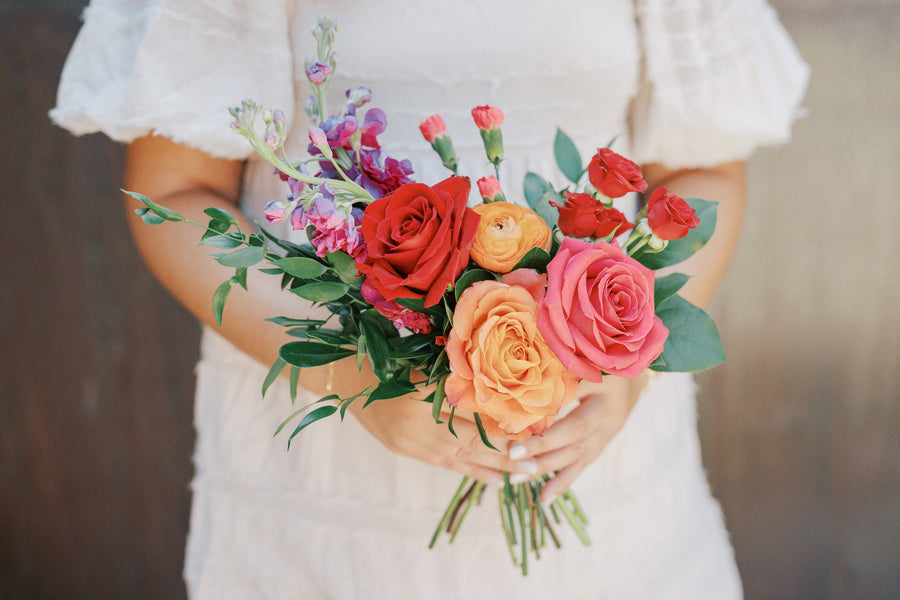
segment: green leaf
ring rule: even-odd
[[[317,326],[323,325],[326,321],[315,319],[295,319],[282,316],[278,316],[276,317],[268,318],[267,321],[286,327],[294,327]]]
[[[533,269],[542,273],[546,273],[546,268],[551,259],[550,253],[539,247],[535,247],[530,250],[518,261],[513,270],[523,268]]]
[[[533,208],[545,192],[551,189],[550,184],[540,176],[532,172],[528,172],[524,179],[523,190],[525,198],[529,205]]]
[[[666,266],[677,264],[688,258],[705,245],[711,237],[716,225],[718,203],[697,198],[687,198],[686,201],[695,209],[696,215],[700,220],[699,226],[688,233],[685,237],[675,240],[670,240],[663,251],[656,253],[640,251],[633,257],[649,268],[656,270]]]
[[[337,411],[338,407],[330,404],[319,407],[305,415],[288,439],[288,448],[290,448],[291,441],[304,429],[308,426],[317,421],[327,417],[333,414]]]
[[[290,365],[302,368],[320,366],[353,355],[356,351],[343,348],[337,348],[333,346],[317,342],[298,341],[285,344],[279,349],[279,357]]]
[[[214,317],[218,325],[221,327],[222,323],[223,313],[225,304],[233,284],[232,280],[229,279],[221,283],[214,292],[212,299],[212,308]]]
[[[661,357],[666,364],[653,369],[674,372],[694,372],[707,369],[724,361],[725,357],[718,331],[713,321],[705,311],[693,305],[676,294],[661,303],[656,313],[670,331]]]
[[[486,432],[483,425],[480,415],[476,412],[474,415],[475,420],[482,442],[488,447],[496,451],[499,451],[490,441]]]
[[[373,371],[380,381],[384,382],[393,378],[393,363],[390,358],[391,347],[385,334],[379,322],[384,319],[376,310],[368,310],[362,314],[359,323],[362,335],[366,341],[366,351],[370,365]]]
[[[289,393],[292,406],[296,402],[298,384],[299,380],[300,370],[297,366],[290,366],[289,383]]]
[[[473,269],[463,274],[456,282],[454,285],[454,291],[456,299],[459,300],[461,294],[469,287],[475,283],[481,281],[496,281],[497,279],[494,273],[484,269]]]
[[[547,224],[551,229],[557,226],[559,215],[559,210],[550,204],[551,201],[559,205],[565,205],[565,197],[551,189],[546,191],[532,208]]]
[[[216,207],[205,208],[203,212],[214,220],[216,221],[228,223],[227,224],[240,228],[236,217],[229,212]]]
[[[573,141],[561,130],[557,129],[554,145],[554,152],[557,163],[560,169],[567,178],[574,183],[577,184],[584,172],[580,155]]]
[[[220,264],[229,267],[240,268],[253,266],[264,259],[266,252],[265,248],[251,247],[246,247],[222,256],[216,259]]]
[[[302,279],[316,279],[325,273],[327,269],[326,265],[310,258],[298,257],[292,257],[288,258],[282,258],[271,262],[290,275]]]
[[[663,277],[656,277],[655,282],[654,295],[655,307],[659,307],[661,303],[671,296],[677,293],[689,279],[689,276],[682,273],[673,273]]]
[[[151,212],[147,212],[141,216],[143,222],[149,225],[158,225],[166,222],[166,219],[157,215],[157,214]]]
[[[165,220],[168,221],[178,222],[186,220],[184,216],[172,210],[152,202],[150,199],[143,195],[138,193],[125,190],[120,190],[124,193],[141,202],[153,213]],[[148,221],[144,219],[146,223]],[[157,223],[149,223],[153,224]]]
[[[414,392],[417,386],[407,381],[393,379],[386,381],[382,381],[377,387],[369,396],[364,405],[364,408],[373,402],[380,400],[396,398]]]
[[[265,240],[261,235],[257,234],[252,234],[247,237],[247,242],[250,246],[257,247],[261,247],[265,246]]]
[[[441,411],[446,395],[445,389],[446,377],[442,377],[439,381],[431,398],[432,406],[432,415],[436,424],[441,424],[442,422],[440,418]]]
[[[285,361],[280,358],[276,358],[269,371],[262,385],[262,396],[264,397],[267,391],[283,370],[287,364]]]
[[[296,288],[292,288],[291,292],[303,298],[314,302],[318,302],[322,303],[334,301],[344,296],[349,288],[347,284],[335,282],[324,282],[320,281],[303,285]]]
[[[339,277],[347,283],[354,284],[357,280],[358,270],[354,259],[344,252],[327,253],[327,259],[332,266]]]
[[[149,208],[145,207],[143,207],[134,210],[135,214],[139,216],[142,216],[148,212],[149,212]]]
[[[247,276],[248,268],[238,268],[231,280],[236,284],[240,285],[244,290],[248,290],[247,283]]]
[[[347,339],[347,336],[340,331],[329,329],[314,329],[306,331],[309,338],[318,340],[332,346],[341,346],[350,343]]]
[[[201,240],[203,244],[219,249],[232,249],[243,245],[243,242],[230,236],[213,234],[207,237],[205,237]]]

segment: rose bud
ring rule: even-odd
[[[648,187],[640,168],[637,164],[607,148],[601,148],[589,163],[588,173],[591,184],[603,194],[611,198],[618,198],[630,192],[644,192]]]
[[[700,222],[696,215],[695,210],[682,198],[672,193],[667,191],[665,187],[659,187],[652,193],[648,202],[647,215],[649,225],[655,235],[663,240],[672,240],[682,238],[692,229],[696,228]]]

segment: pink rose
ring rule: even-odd
[[[567,368],[582,378],[599,383],[604,373],[628,377],[636,377],[662,353],[668,330],[654,312],[654,272],[627,255],[615,244],[603,242],[591,243],[565,237],[557,254],[549,264],[547,290],[538,310],[538,326],[547,343]]]

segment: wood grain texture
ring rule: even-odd
[[[900,185],[900,110],[898,81],[900,13],[895,2],[838,0],[816,3],[782,0],[773,2],[814,71],[805,118],[797,123],[792,145],[759,153],[750,164],[750,208],[739,255],[714,306],[729,356],[728,364],[701,376],[700,430],[711,486],[723,505],[749,599],[900,598],[900,335],[900,235],[900,205],[893,196]],[[7,116],[0,137],[0,203],[6,227],[0,242],[0,486],[0,598],[183,598],[181,567],[189,504],[192,393],[199,327],[146,272],[127,234],[118,196],[123,149],[99,136],[76,139],[53,127],[47,119],[63,60],[76,31],[82,2],[6,2],[0,8],[0,114]]]

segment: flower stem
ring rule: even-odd
[[[441,532],[446,526],[455,510],[460,502],[464,490],[469,481],[469,476],[464,476],[458,488],[440,521],[429,544],[428,548],[432,550]]]

